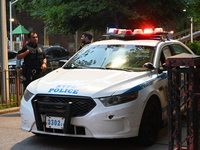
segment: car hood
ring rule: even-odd
[[[137,85],[138,85],[145,82],[146,80],[150,79],[149,74],[151,72],[131,72],[115,70],[111,70],[89,69],[64,69],[60,68],[35,81],[31,83],[28,87],[29,90],[34,93],[51,94],[71,95],[88,96],[95,97],[112,95],[113,93],[118,94],[125,93]]]

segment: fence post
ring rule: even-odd
[[[16,69],[16,92],[17,102],[17,106],[21,105],[20,104],[20,69]]]
[[[186,146],[187,144],[187,150],[200,150],[200,141],[199,134],[200,136],[199,121],[200,115],[199,111],[200,99],[200,57],[195,55],[187,54],[180,54],[167,58],[166,63],[168,70],[168,88],[168,103],[168,121],[169,125],[168,128],[168,132],[169,150],[183,150],[183,144],[187,141]],[[183,137],[182,133],[183,133],[182,129],[183,119],[183,113],[187,114],[186,115],[187,133],[186,137]]]

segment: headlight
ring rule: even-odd
[[[103,105],[107,107],[110,106],[116,105],[124,103],[135,100],[136,98],[137,100],[138,95],[138,91],[134,91],[134,92],[118,95],[115,95],[107,97],[102,97],[98,99],[103,103]]]
[[[26,89],[24,92],[24,96],[23,94],[25,100],[28,101],[34,94],[30,92],[30,91]]]

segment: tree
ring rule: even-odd
[[[186,45],[197,55],[200,55],[200,43],[199,42],[195,40],[196,41],[190,42]]]
[[[188,17],[193,17],[194,22],[195,26],[200,26],[200,8],[199,10],[200,6],[200,1],[198,0],[193,0],[192,4],[191,2],[189,6],[188,5],[189,14],[188,12]]]
[[[196,29],[200,28],[197,26],[200,26],[200,8],[199,10],[200,5],[200,1],[198,0],[191,0],[187,1],[187,2],[183,12],[186,14],[179,20],[179,27],[178,25],[179,31],[183,30],[187,28],[190,28],[191,22],[191,18],[193,18],[193,24],[195,28]]]
[[[32,0],[28,2],[25,0],[20,0],[17,4],[18,10],[25,10],[33,16],[44,20],[44,22],[48,28],[49,32],[54,33],[63,33],[67,34],[70,33],[74,33],[78,30],[87,31],[85,30],[90,30],[105,31],[107,27],[128,28],[132,29],[137,28],[143,25],[158,26],[158,25],[166,27],[171,21],[176,21],[185,15],[182,10],[186,7],[188,0],[164,0],[166,1],[154,0],[149,1],[147,0],[89,0]]]

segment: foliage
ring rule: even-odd
[[[199,10],[200,5],[200,1],[198,0],[189,0],[187,3],[186,7],[182,10],[184,10],[183,12],[185,13],[185,17],[183,17],[179,20],[179,24],[178,25],[179,31],[181,31],[185,29],[190,28],[191,22],[191,18],[193,18],[193,24],[196,30],[199,30],[200,28],[199,29],[200,23],[200,8]]]
[[[90,30],[105,31],[107,27],[131,28],[137,28],[145,25],[153,27],[159,25],[165,27],[172,21],[176,22],[185,15],[182,10],[187,6],[187,2],[191,1],[193,0],[164,0],[166,1],[154,0],[149,1],[147,0],[97,0],[99,1],[93,0],[29,0],[29,2],[26,0],[19,0],[17,4],[16,4],[19,10],[26,10],[33,16],[44,20],[44,22],[48,28],[49,32],[60,33],[74,33],[78,30]]]
[[[200,55],[200,43],[199,42],[195,40],[196,41],[190,42],[186,45],[197,55]]]
[[[196,26],[200,26],[200,8],[199,10],[200,6],[200,1],[198,0],[193,0],[193,4],[192,2],[188,7],[189,7],[189,13],[190,11],[189,15],[191,15],[188,17],[193,17],[195,27]]]
[[[10,100],[8,100],[4,102],[2,98],[2,96],[0,93],[0,102],[1,100],[0,105],[0,111],[2,109],[14,107],[18,106],[18,103],[20,102],[18,102],[16,94],[10,94]]]
[[[8,108],[17,107],[19,105],[15,104],[9,104],[7,105],[0,105],[0,110]]]

